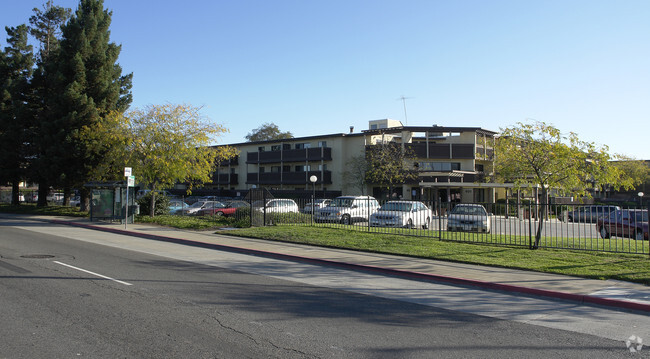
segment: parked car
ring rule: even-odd
[[[321,208],[328,206],[331,201],[330,199],[316,199],[313,204],[313,207],[314,211],[315,211]],[[302,212],[307,214],[311,214],[312,212],[312,202],[308,202],[304,207]]]
[[[491,220],[489,214],[483,206],[478,204],[457,204],[450,212],[447,219],[447,231],[473,231],[489,233],[491,229]]]
[[[648,210],[632,209],[613,211],[609,216],[599,218],[597,224],[597,228],[602,238],[605,239],[612,237],[629,237],[638,240],[648,240]]]
[[[351,224],[358,221],[368,221],[370,216],[380,208],[378,201],[374,197],[368,196],[341,196],[332,200],[328,206],[317,210],[314,217],[315,221],[324,222],[332,222],[346,224]]]
[[[373,213],[370,217],[370,226],[383,227],[401,227],[408,228],[421,227],[425,229],[429,228],[433,215],[431,210],[423,203],[418,201],[390,201],[381,206],[377,212]]]
[[[609,216],[612,212],[622,209],[618,206],[604,205],[595,205],[593,206],[584,206],[578,207],[571,211],[566,211],[564,215],[560,218],[565,218],[568,222],[589,223],[596,223],[600,217],[605,216]]]
[[[197,215],[202,216],[233,216],[239,208],[249,207],[248,203],[244,201],[234,201],[225,203],[223,207],[205,208],[198,211]]]
[[[46,198],[47,201],[49,202],[62,203],[64,198],[64,194],[63,193],[55,192],[51,192],[53,193],[48,194]]]
[[[202,209],[207,208],[211,208],[224,207],[224,204],[220,202],[216,201],[198,201],[182,210],[181,213],[185,215],[195,215],[196,213]]]
[[[261,201],[257,201],[253,202],[252,206],[254,210],[261,212],[270,213],[299,213],[299,208],[295,201],[290,199],[272,199],[265,202]]]
[[[188,208],[190,206],[181,200],[175,199],[170,201],[169,208],[169,213],[172,214],[179,214],[184,208]]]

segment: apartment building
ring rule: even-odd
[[[239,156],[228,161],[220,163],[215,173],[213,183],[205,184],[207,188],[237,190],[247,190],[253,188],[265,188],[277,190],[312,190],[311,176],[316,176],[315,188],[320,191],[339,191],[343,194],[361,194],[362,190],[345,179],[344,173],[348,170],[352,159],[364,156],[367,148],[385,143],[399,144],[415,156],[409,163],[417,173],[417,179],[405,183],[392,194],[382,193],[381,187],[375,184],[368,184],[362,192],[380,197],[395,197],[447,201],[459,200],[468,201],[483,201],[494,195],[486,188],[479,188],[476,184],[485,181],[485,174],[491,171],[493,154],[492,150],[495,132],[475,127],[403,126],[399,121],[388,119],[369,121],[368,130],[357,132],[351,127],[349,132],[293,138],[289,139],[229,144],[239,150]]]

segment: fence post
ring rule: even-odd
[[[529,203],[528,206],[528,215],[529,233],[529,249],[533,249],[532,238],[532,212],[531,203]]]

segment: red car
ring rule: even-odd
[[[648,210],[630,209],[625,210],[619,210],[612,212],[609,216],[605,216],[598,219],[597,228],[602,238],[604,239],[612,237],[629,237],[638,240],[648,240]]]
[[[202,216],[233,216],[238,209],[244,207],[249,207],[248,203],[244,201],[235,201],[228,203],[223,206],[217,206],[219,207],[201,209],[197,215]]]

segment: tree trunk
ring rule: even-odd
[[[90,201],[91,197],[90,190],[86,187],[82,187],[80,190],[80,211],[89,211],[90,207]]]
[[[11,204],[14,205],[19,205],[20,203],[20,195],[19,182],[16,178],[15,180],[12,180],[12,187]]]
[[[151,191],[150,210],[150,217],[154,217],[155,215],[155,200],[156,194],[155,190],[152,189]]]
[[[538,214],[538,225],[535,236],[535,243],[533,249],[539,248],[539,244],[541,240],[541,237],[545,218],[547,217],[547,204],[545,203],[539,204],[538,201],[537,206],[538,210],[536,211]],[[547,195],[547,191],[543,186],[542,193],[543,202],[547,202],[545,199]]]
[[[45,180],[41,179],[39,182],[38,195],[38,199],[37,206],[39,207],[43,207],[47,206],[47,196],[49,192],[49,185]]]

